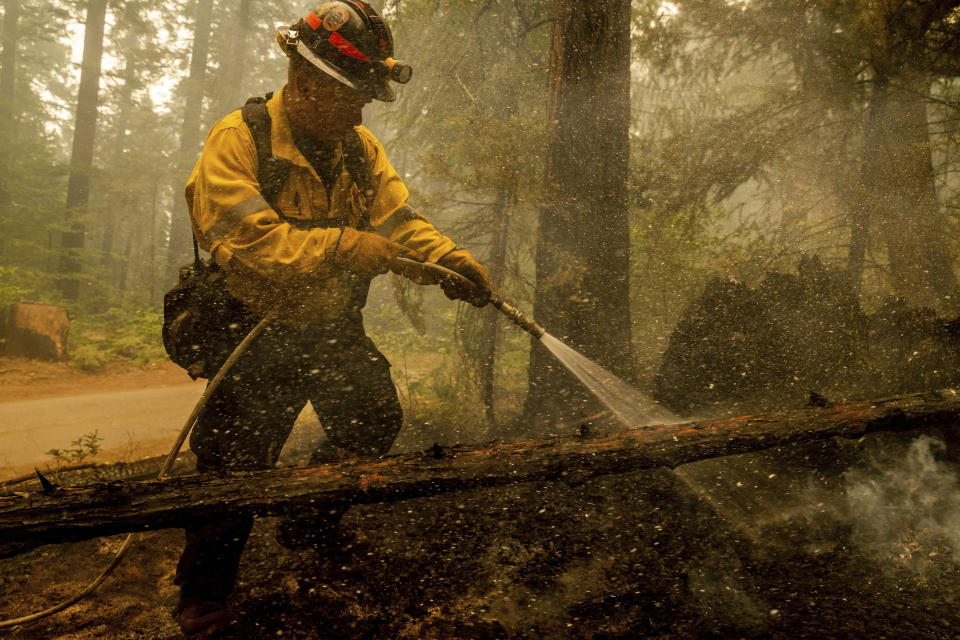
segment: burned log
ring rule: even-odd
[[[858,438],[870,432],[938,427],[950,432],[960,420],[960,390],[951,390],[824,407],[815,407],[727,419],[639,429],[593,436],[585,435],[473,447],[434,448],[422,453],[393,456],[371,461],[338,463],[308,468],[283,468],[218,476],[189,476],[149,482],[118,482],[82,488],[58,488],[52,492],[0,496],[0,558],[46,544],[78,540],[128,531],[180,527],[195,517],[224,510],[241,510],[272,516],[305,504],[334,506],[396,501],[457,491],[533,481],[556,480],[575,484],[595,476],[662,467],[672,468],[688,462],[835,437]]]

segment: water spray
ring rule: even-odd
[[[630,385],[549,333],[532,319],[496,293],[492,293],[489,302],[522,329],[538,340],[574,375],[628,428],[635,428],[654,423],[664,425],[682,422],[679,418],[642,394]],[[472,283],[459,273],[436,264],[416,261],[405,258],[397,258],[400,263],[411,268],[439,272],[446,278],[473,287]]]
[[[494,292],[489,299],[489,303],[509,318],[520,328],[541,342],[609,408],[629,428],[649,423],[652,418],[666,425],[680,420],[644,397],[626,383],[548,333],[531,318]],[[235,349],[210,382],[185,423],[156,477],[160,481],[167,476],[198,416],[212,393],[236,361],[276,315],[275,310],[263,318]],[[132,532],[126,537],[111,563],[80,593],[56,605],[37,613],[13,619],[0,620],[0,630],[37,621],[72,606],[97,589],[119,564],[130,547],[135,536]],[[441,273],[444,277],[473,287],[472,283],[459,273],[439,265],[397,257],[397,262],[415,269],[425,269]]]

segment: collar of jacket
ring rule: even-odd
[[[273,155],[287,160],[298,166],[306,168],[317,181],[322,183],[321,179],[312,165],[295,145],[288,117],[283,98],[287,85],[285,84],[267,103],[267,107],[271,120],[271,142]],[[333,162],[338,163],[342,155],[342,145],[338,145]]]

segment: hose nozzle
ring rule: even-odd
[[[511,304],[501,298],[496,294],[491,294],[490,303],[514,322],[519,327],[539,340],[547,332],[532,319]],[[447,278],[469,282],[464,276],[450,269],[434,263],[420,262],[406,258],[400,257],[396,261],[402,264],[417,268],[432,270],[440,273]]]
[[[494,294],[489,301],[492,304],[509,318],[519,327],[530,334],[537,339],[540,340],[546,331],[532,319],[515,307]]]

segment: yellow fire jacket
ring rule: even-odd
[[[352,306],[363,305],[369,283],[333,261],[343,227],[356,229],[363,219],[365,200],[344,167],[337,179],[330,197],[312,165],[295,146],[284,104],[283,89],[266,103],[271,119],[272,153],[293,163],[293,167],[274,201],[277,211],[262,197],[258,180],[258,158],[253,138],[238,109],[219,121],[210,131],[201,155],[189,179],[185,193],[194,233],[200,247],[209,252],[225,272],[229,291],[261,315],[278,307],[281,321],[297,324],[312,324],[336,319]],[[405,206],[409,191],[387,159],[381,143],[363,126],[356,127],[366,155],[374,196],[365,216],[375,231],[424,255],[432,263],[455,248],[455,243],[437,231],[427,219]],[[332,161],[339,163],[340,150]]]

